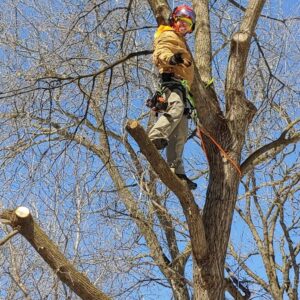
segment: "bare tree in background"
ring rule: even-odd
[[[109,297],[117,299],[284,299],[298,299],[299,269],[299,148],[299,57],[299,4],[292,2],[293,11],[275,1],[251,0],[246,4],[242,1],[191,1],[197,15],[195,35],[189,41],[197,69],[193,90],[207,154],[206,158],[196,137],[186,143],[186,164],[188,171],[200,184],[194,195],[171,174],[154,148],[150,145],[140,124],[146,129],[152,118],[144,105],[145,100],[156,89],[157,77],[151,59],[153,35],[158,24],[166,23],[171,8],[166,0],[130,1],[63,1],[3,0],[0,5],[2,15],[0,23],[1,136],[0,155],[2,239],[0,257],[2,272],[0,276],[0,297],[35,299],[75,299],[77,295],[85,299],[96,299]],[[28,207],[33,218],[21,222],[16,209],[19,205]],[[46,247],[33,237],[28,224],[37,231],[37,236],[48,243]],[[74,277],[81,280],[76,287],[72,285]],[[127,130],[139,143],[142,154]],[[61,258],[64,263],[60,264],[50,256]],[[214,85],[206,85],[214,77]],[[215,144],[225,150],[226,156]]]

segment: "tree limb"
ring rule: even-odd
[[[234,125],[239,128],[243,132],[246,130],[247,126],[251,121],[256,111],[255,107],[251,102],[246,99],[244,91],[244,79],[251,39],[253,35],[259,17],[266,0],[250,0],[240,27],[239,31],[234,34],[231,41],[231,46],[226,77],[226,84],[225,88],[226,92],[226,112],[228,120],[238,122],[240,122]]]
[[[227,272],[230,277],[225,281],[227,282],[226,287],[231,294],[236,299],[246,300],[250,298],[251,294],[251,293],[248,288],[241,284],[240,280],[238,280],[235,276],[235,275],[230,269],[228,266],[225,266],[225,268]],[[244,296],[237,290],[240,289],[245,294]]]
[[[173,191],[178,198],[181,204],[188,223],[191,238],[192,250],[195,260],[198,262],[206,256],[207,252],[207,247],[204,228],[200,211],[195,201],[191,192],[188,188],[177,176],[173,174],[166,162],[161,157],[144,130],[137,121],[129,120],[126,125],[126,129],[140,146],[142,152],[162,181],[169,189]]]
[[[86,78],[92,77],[96,77],[101,74],[113,68],[131,58],[139,56],[149,55],[153,53],[153,50],[142,50],[144,51],[133,52],[128,54],[124,56],[112,63],[107,66],[104,67],[97,72],[95,73],[86,74],[77,76],[63,76],[56,74],[51,75],[38,78],[37,80],[54,79],[62,81],[64,80],[67,81],[75,81]]]
[[[60,279],[63,282],[81,298],[87,300],[109,300],[110,298],[94,286],[84,274],[76,270],[74,266],[67,260],[54,243],[48,237],[32,218],[28,208],[24,207],[20,207],[14,210],[8,210],[0,213],[0,217],[10,221],[12,228],[18,228],[18,232],[26,238],[27,240],[35,249],[44,260],[50,266]]]
[[[232,296],[235,300],[247,300],[251,297],[247,295],[243,296],[239,291],[237,288],[229,278],[226,278],[225,281],[225,288]]]
[[[195,55],[194,53],[195,58],[195,62],[198,69],[201,75],[201,79],[207,84],[211,80],[212,76],[212,71],[211,64],[212,58],[211,39],[210,16],[209,9],[209,5],[207,0],[203,1],[195,0],[193,2],[193,7],[197,17],[197,20],[195,26]]]
[[[283,148],[291,144],[296,143],[300,141],[300,133],[296,134],[286,140],[285,136],[287,132],[286,129],[280,136],[277,140],[273,141],[270,143],[265,145],[258,149],[253,153],[242,163],[240,168],[243,175],[244,174],[245,174],[251,169],[255,166],[261,163],[271,157],[273,157],[277,154],[281,152]]]
[[[262,14],[261,13],[261,17],[272,20],[280,22],[284,24],[287,22],[285,21],[291,20],[289,21],[294,20],[300,20],[300,18],[298,17],[294,17],[287,19],[280,19],[272,17]],[[228,2],[229,2],[238,8],[243,11],[246,11],[246,8],[242,5],[237,2],[238,1],[232,0],[228,0]]]

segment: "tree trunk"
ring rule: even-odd
[[[222,300],[224,297],[226,282],[224,278],[224,267],[227,247],[230,235],[230,231],[235,205],[237,198],[240,176],[238,168],[239,165],[240,155],[235,153],[240,153],[241,147],[234,151],[230,149],[232,144],[236,146],[242,143],[241,139],[238,143],[232,143],[232,138],[227,126],[222,125],[219,129],[215,128],[215,134],[214,139],[227,153],[227,158],[223,156],[221,151],[216,146],[211,139],[206,137],[204,141],[207,149],[208,159],[210,167],[210,174],[205,205],[203,211],[203,221],[208,250],[208,254],[207,258],[194,264],[194,300]]]
[[[180,280],[175,281],[171,280],[170,283],[172,288],[173,294],[175,300],[189,300],[190,298],[187,287],[186,285],[182,284],[182,281]]]

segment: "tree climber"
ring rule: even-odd
[[[154,48],[153,59],[155,64],[159,71],[161,90],[150,101],[147,105],[156,111],[162,111],[163,113],[149,132],[149,137],[157,149],[160,150],[167,147],[167,162],[173,172],[181,179],[186,181],[190,189],[196,189],[197,184],[190,180],[185,174],[182,158],[184,146],[188,136],[188,119],[193,108],[189,100],[191,97],[189,90],[193,80],[194,74],[194,67],[191,54],[188,49],[185,38],[185,34],[192,33],[195,27],[196,15],[192,8],[186,5],[180,5],[174,9],[169,18],[169,26],[161,25],[156,32],[154,38]]]

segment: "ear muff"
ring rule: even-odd
[[[169,25],[172,26],[174,25],[174,21],[173,14],[171,13],[168,19]]]
[[[171,14],[170,14],[168,19],[170,27],[171,26],[173,26],[175,21],[174,11],[175,12],[177,8],[177,5],[173,10]]]

